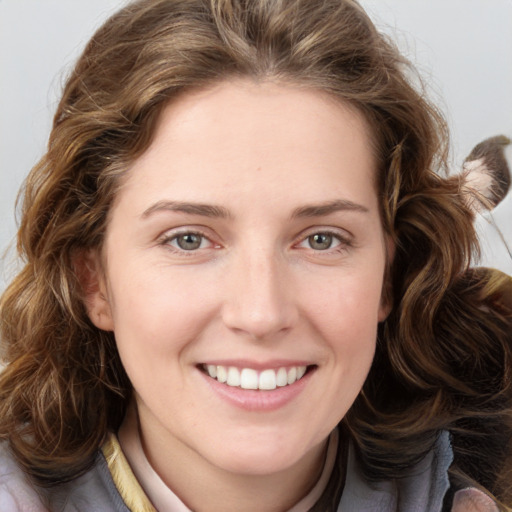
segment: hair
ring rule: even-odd
[[[113,333],[100,331],[88,319],[76,264],[82,250],[101,249],[110,208],[123,174],[150,145],[161,110],[181,93],[239,77],[295,84],[328,93],[362,112],[370,128],[378,161],[377,181],[384,229],[396,243],[396,252],[386,276],[385,297],[394,306],[387,320],[380,325],[375,360],[362,391],[341,426],[354,443],[365,476],[370,480],[399,478],[431,449],[441,430],[450,430],[454,455],[452,478],[480,486],[504,504],[512,505],[511,433],[512,429],[512,285],[509,277],[496,271],[469,268],[472,257],[479,251],[472,213],[462,193],[462,178],[447,176],[448,132],[442,115],[413,84],[411,67],[387,38],[378,32],[356,0],[139,0],[127,5],[107,21],[91,39],[67,81],[54,120],[46,154],[32,170],[25,183],[17,248],[25,266],[2,295],[0,318],[3,357],[7,365],[0,377],[0,438],[7,439],[18,462],[38,484],[49,485],[70,480],[86,471],[109,430],[117,431],[131,396],[131,385],[118,357]]]

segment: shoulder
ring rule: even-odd
[[[69,482],[57,485],[46,490],[33,485],[15,461],[6,443],[0,443],[0,512],[126,512],[130,512],[118,492],[114,484],[105,459],[102,453],[98,452],[95,462],[91,469],[81,476]]]
[[[353,447],[350,447],[346,481],[338,511],[354,510],[368,512],[388,512],[392,511],[409,512],[429,512],[447,510],[442,506],[450,487],[448,471],[453,459],[453,455],[448,432],[442,431],[439,436],[431,452],[422,460],[410,469],[406,477],[394,480],[375,482],[368,482],[363,475]],[[496,504],[484,493],[474,488],[468,488],[457,491],[454,496],[450,512],[499,512]]]
[[[61,484],[48,491],[47,497],[51,512],[130,512],[113,481],[108,465],[103,453],[99,450],[94,464],[88,472],[69,482]]]
[[[446,431],[442,431],[439,436],[432,450],[426,457],[410,470],[410,475],[397,483],[400,506],[399,510],[409,511],[413,510],[429,512],[436,510],[444,510],[447,505],[445,498],[453,492],[449,476],[449,469],[453,461],[453,452],[451,447],[450,434]],[[455,490],[450,512],[499,512],[497,505],[490,497],[483,492],[473,487]]]
[[[3,512],[48,512],[48,510],[43,504],[40,493],[31,485],[26,476],[16,463],[9,451],[7,444],[4,442],[0,444],[0,510]]]
[[[408,512],[432,512],[441,510],[444,497],[449,487],[448,470],[453,458],[448,432],[441,432],[431,452],[422,460],[410,469],[406,477],[387,481],[370,482],[365,479],[354,449],[350,445],[345,486],[342,494],[339,511],[349,510],[371,512],[389,512],[393,511]]]

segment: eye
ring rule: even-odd
[[[178,247],[184,250],[194,250],[200,248],[203,240],[202,236],[195,233],[187,233],[177,236],[174,240]]]
[[[344,255],[355,246],[355,240],[353,235],[344,229],[325,227],[314,227],[302,233],[294,245],[295,248],[305,251],[306,255],[318,257],[326,257],[330,258]]]
[[[193,251],[211,246],[212,244],[209,239],[200,233],[192,232],[185,232],[177,234],[168,237],[164,239],[164,243],[176,249],[184,251]]]
[[[302,248],[311,249],[315,251],[326,251],[330,249],[334,249],[342,244],[341,236],[330,232],[315,232],[308,236],[300,242],[298,246]]]
[[[332,248],[334,242],[336,245],[339,244],[339,240],[329,233],[316,233],[311,235],[307,238],[307,242],[312,249],[317,250],[326,250]]]

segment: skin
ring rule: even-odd
[[[380,218],[370,134],[363,118],[357,111],[321,92],[285,84],[239,80],[223,82],[205,90],[189,92],[171,102],[162,113],[151,147],[132,165],[111,210],[102,255],[91,254],[93,272],[87,301],[90,318],[99,328],[114,331],[120,356],[134,387],[142,440],[148,459],[167,485],[194,511],[256,510],[283,511],[295,504],[314,484],[322,468],[327,437],[347,412],[362,387],[374,355],[377,324],[387,316],[389,308],[381,300],[388,249]],[[263,367],[282,361],[301,361],[311,368],[300,392],[276,410],[246,410],[225,399],[213,390],[200,366],[205,362],[234,360]],[[184,233],[198,233],[201,246],[193,250],[180,249]],[[330,247],[314,245],[312,235],[326,233],[333,238]],[[216,206],[217,210],[193,211],[181,203]]]

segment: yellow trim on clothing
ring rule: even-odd
[[[109,436],[101,449],[106,461],[116,487],[127,507],[134,512],[157,512],[138,482],[131,469],[122,451],[116,436],[110,432]]]

